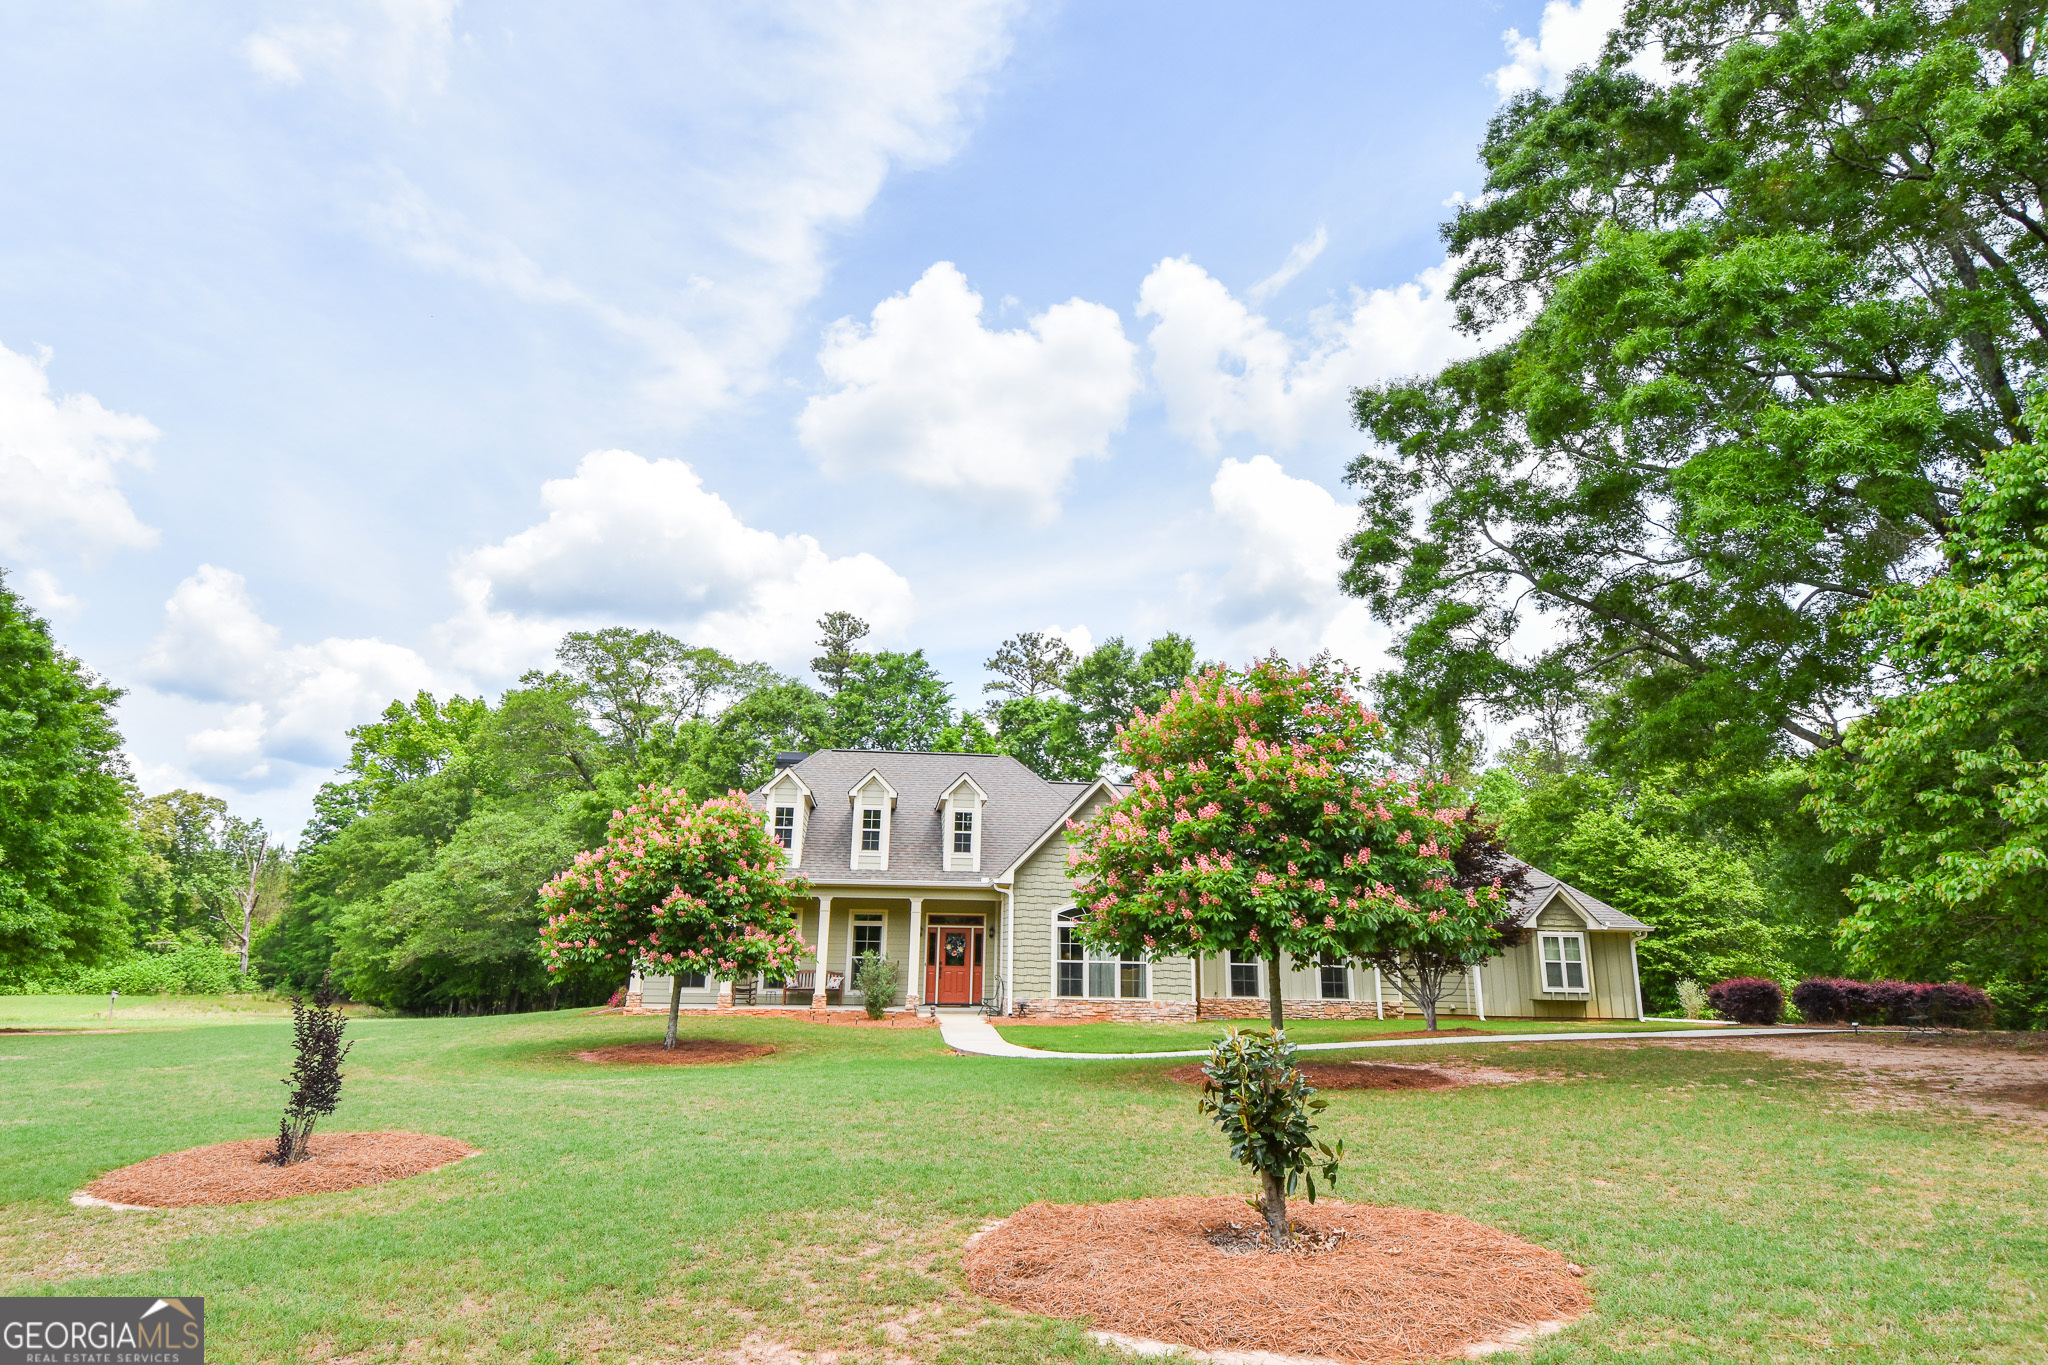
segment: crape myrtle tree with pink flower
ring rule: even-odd
[[[1447,943],[1484,944],[1512,928],[1501,886],[1460,886],[1453,857],[1470,826],[1442,778],[1399,774],[1385,762],[1386,726],[1352,690],[1357,674],[1321,656],[1301,667],[1272,656],[1238,670],[1217,666],[1186,679],[1153,714],[1137,711],[1119,733],[1118,750],[1133,773],[1128,793],[1074,827],[1070,862],[1085,941],[1131,953],[1203,955],[1233,951],[1265,960],[1271,1027],[1285,1030],[1280,984],[1283,960],[1362,962]]]
[[[768,833],[759,814],[738,791],[693,805],[684,791],[643,786],[635,803],[613,813],[603,847],[583,852],[539,892],[546,919],[541,931],[548,972],[623,972],[637,966],[644,974],[666,975],[694,971],[721,979],[788,975],[811,955],[800,936],[792,903],[809,895],[808,884],[787,872],[785,854]],[[679,992],[672,991],[664,1048],[674,1048],[677,1033]]]

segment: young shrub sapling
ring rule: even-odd
[[[854,986],[862,993],[864,1010],[868,1018],[878,1021],[884,1017],[897,989],[898,977],[896,964],[887,958],[871,955],[864,955],[855,961]]]
[[[323,976],[309,1004],[299,996],[291,997],[296,1057],[291,1075],[281,1082],[293,1087],[280,1128],[277,1146],[265,1159],[282,1167],[308,1158],[311,1132],[319,1119],[330,1115],[337,1109],[342,1082],[341,1063],[354,1044],[341,1041],[346,1019],[330,976]]]
[[[1214,1046],[1202,1069],[1205,1080],[1197,1111],[1209,1114],[1228,1140],[1232,1156],[1258,1174],[1262,1192],[1249,1203],[1263,1214],[1274,1248],[1288,1247],[1291,1236],[1285,1201],[1305,1183],[1310,1204],[1317,1200],[1316,1172],[1328,1183],[1335,1183],[1345,1148],[1341,1139],[1333,1146],[1316,1140],[1311,1116],[1326,1108],[1295,1064],[1296,1050],[1281,1031],[1240,1031],[1232,1027]]]

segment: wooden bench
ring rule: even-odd
[[[816,970],[801,970],[791,976],[785,987],[785,1001],[790,991],[811,993],[815,1004],[816,982]],[[843,990],[844,974],[839,972],[828,972],[826,976],[826,1004],[839,1003]]]

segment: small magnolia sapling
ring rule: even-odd
[[[1214,1046],[1202,1069],[1204,1084],[1197,1111],[1210,1115],[1228,1140],[1232,1157],[1255,1170],[1261,1181],[1261,1195],[1248,1202],[1262,1213],[1275,1248],[1287,1247],[1292,1239],[1285,1201],[1305,1183],[1310,1204],[1316,1202],[1318,1169],[1327,1184],[1336,1182],[1345,1148],[1341,1139],[1334,1146],[1315,1140],[1311,1117],[1326,1108],[1295,1064],[1296,1050],[1282,1032],[1243,1031],[1232,1028]]]
[[[330,976],[323,976],[310,1005],[300,996],[291,999],[296,1057],[291,1075],[281,1082],[294,1087],[281,1123],[277,1146],[265,1159],[282,1167],[306,1159],[314,1126],[319,1119],[332,1114],[338,1106],[342,1082],[341,1063],[354,1044],[341,1041],[346,1019]]]

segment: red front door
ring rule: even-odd
[[[929,930],[927,945],[927,999],[942,1005],[969,1005],[980,1002],[982,990],[983,928],[976,926],[934,926]]]

